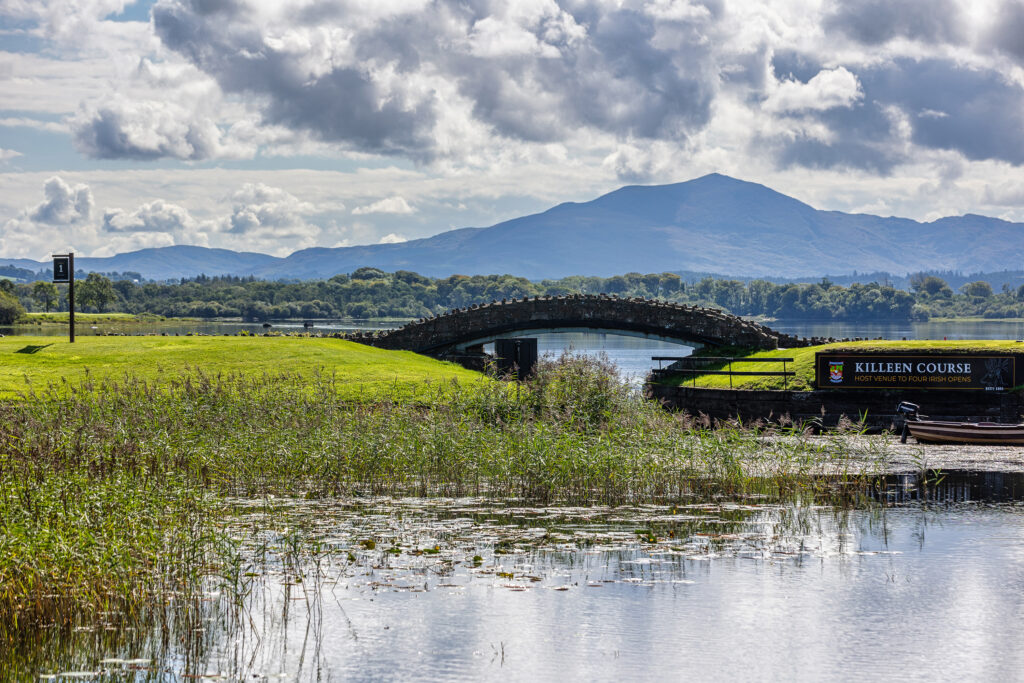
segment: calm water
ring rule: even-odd
[[[407,500],[280,502],[272,509],[239,502],[238,529],[264,528],[252,544],[269,547],[243,613],[233,613],[208,597],[201,618],[184,628],[192,633],[201,621],[201,643],[184,652],[174,646],[125,642],[43,663],[38,672],[122,670],[130,666],[231,680],[635,680],[641,678],[716,680],[827,680],[879,678],[905,680],[1021,680],[1024,665],[1024,506],[1019,502],[929,502],[861,510],[767,505],[753,501],[633,507],[547,508],[514,507],[477,500]],[[318,556],[294,554],[296,533],[306,542],[319,539],[326,551]],[[947,482],[955,500],[978,498],[985,490]],[[1019,498],[1024,485],[1019,475],[1008,488]],[[129,666],[112,660],[131,658],[143,661]]]
[[[1018,321],[993,321],[905,323],[818,323],[802,321],[777,321],[769,323],[769,327],[782,332],[804,336],[812,336],[842,338],[853,338],[858,337],[894,339],[930,339],[934,340],[949,339],[1024,339],[1024,320]]]

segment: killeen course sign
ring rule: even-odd
[[[1016,374],[1016,357],[1011,355],[997,355],[867,354],[821,352],[816,354],[816,385],[818,389],[845,388],[877,388],[956,389],[1000,391],[1013,387]]]

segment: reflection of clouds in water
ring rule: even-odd
[[[202,661],[190,660],[190,671],[219,671],[231,681],[274,673],[290,680],[464,679],[486,677],[519,680],[634,679],[638,670],[650,677],[713,679],[842,679],[854,667],[864,675],[891,679],[895,660],[902,678],[921,681],[934,677],[934,648],[941,648],[949,670],[980,671],[979,677],[1015,680],[1024,625],[1018,617],[1024,603],[1012,574],[1024,558],[1024,544],[1008,541],[1024,522],[1020,509],[1011,506],[875,507],[863,510],[757,504],[749,500],[687,505],[540,507],[467,499],[278,500],[270,508],[264,499],[241,503],[230,522],[243,538],[259,528],[250,548],[261,560],[240,620],[210,601]],[[842,633],[844,656],[835,656],[834,634]],[[179,667],[182,660],[166,656],[154,662]],[[745,656],[734,657],[739,642]]]
[[[567,351],[583,355],[598,355],[603,354],[618,367],[620,375],[636,386],[641,384],[651,369],[657,367],[657,362],[651,360],[652,356],[689,356],[694,348],[678,344],[622,335],[580,332],[531,335],[538,339],[538,352],[540,356],[548,355],[556,357]],[[493,351],[493,344],[489,344],[484,347],[489,353]]]

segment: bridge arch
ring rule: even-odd
[[[457,344],[452,349],[457,352],[464,352],[501,339],[512,339],[526,337],[534,337],[540,335],[568,333],[582,333],[607,334],[645,339],[682,345],[692,348],[700,348],[706,344],[693,340],[684,340],[676,336],[667,336],[646,331],[619,328],[615,329],[596,327],[592,324],[561,327],[552,327],[535,325],[527,326],[490,333],[485,336]]]
[[[777,332],[767,327],[715,309],[640,298],[621,298],[604,295],[570,295],[517,299],[456,309],[435,317],[420,320],[369,339],[356,339],[382,348],[408,350],[439,357],[455,355],[499,338],[529,333],[576,330],[596,330],[642,336],[698,346],[737,346],[764,349],[807,345],[808,341]]]

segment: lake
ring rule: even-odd
[[[17,656],[8,650],[8,670],[30,671],[41,680],[492,680],[779,679],[807,681],[865,678],[912,680],[1020,680],[1024,665],[1024,477],[1013,473],[929,472],[927,488],[915,474],[893,480],[873,501],[850,509],[805,502],[774,505],[755,497],[725,496],[633,506],[537,507],[521,500],[380,498],[307,500],[287,498],[232,501],[226,524],[246,542],[241,571],[250,589],[242,605],[230,604],[215,584],[198,598],[169,601],[166,614],[82,623],[73,631],[27,633]],[[800,335],[907,338],[1022,338],[1024,323],[997,322],[862,326],[778,322],[775,328]],[[604,353],[634,380],[651,368],[650,355],[688,354],[688,347],[613,335],[541,335],[540,351]],[[174,328],[178,334],[263,331],[260,325],[194,323]],[[381,321],[334,321],[316,330],[383,328]],[[273,329],[302,331],[299,323],[275,323]]]
[[[204,680],[632,680],[646,678],[713,680],[785,679],[1018,680],[1024,667],[1024,509],[1024,478],[1002,481],[1000,500],[984,499],[986,489],[963,487],[952,472],[937,493],[908,496],[905,481],[894,499],[911,501],[860,509],[766,504],[756,499],[694,501],[644,506],[561,508],[472,499],[279,500],[238,501],[234,521],[239,530],[265,529],[253,537],[250,569],[259,574],[241,611],[219,603],[216,592],[197,603],[199,611],[178,623],[183,646],[140,630],[106,646],[88,628],[73,635],[83,643],[62,661],[50,660],[39,671],[52,676],[65,671],[204,676]],[[320,543],[318,554],[296,552],[297,540]]]

